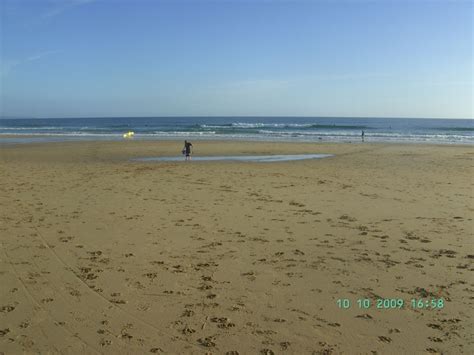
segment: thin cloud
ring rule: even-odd
[[[213,87],[214,89],[230,91],[268,91],[266,92],[281,90],[300,85],[304,83],[313,82],[350,81],[355,81],[393,77],[393,75],[388,73],[366,72],[368,73],[349,73],[335,74],[319,75],[295,76],[278,79],[253,79],[234,81],[229,82]]]
[[[289,80],[265,79],[251,79],[249,80],[234,81],[224,84],[223,87],[229,89],[247,89],[251,88],[264,89],[271,89],[284,88],[289,84]]]
[[[49,19],[57,16],[68,10],[72,9],[72,8],[91,3],[97,1],[95,0],[69,0],[65,1],[61,1],[61,4],[54,7],[47,12],[40,16],[44,19]]]
[[[13,69],[21,63],[21,61],[17,60],[6,60],[2,59],[0,66],[0,78],[6,77]]]
[[[331,81],[335,81],[356,80],[373,79],[382,78],[393,77],[393,75],[388,73],[369,72],[365,73],[355,73],[335,74],[321,75],[311,76],[304,79],[309,78],[313,80]]]
[[[24,62],[30,61],[34,61],[42,58],[43,57],[48,56],[48,55],[56,53],[61,52],[60,50],[49,50],[51,51],[46,51],[38,53],[29,57],[24,60]]]
[[[1,66],[0,69],[0,77],[5,77],[8,75],[17,67],[28,62],[36,61],[41,59],[42,58],[62,51],[58,50],[51,50],[49,51],[45,51],[34,54],[27,57],[23,59],[11,60],[2,60]]]

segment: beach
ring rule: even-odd
[[[7,354],[35,353],[178,354],[469,354],[474,352],[473,321],[473,204],[474,148],[470,145],[310,143],[193,141],[195,156],[220,155],[329,154],[328,158],[270,163],[220,161],[142,162],[133,158],[179,155],[183,141],[123,141],[107,142],[67,142],[0,146],[0,231],[2,247],[0,261],[0,352]],[[358,300],[369,300],[369,307],[361,306]]]

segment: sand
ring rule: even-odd
[[[131,354],[152,353],[179,354],[421,354],[425,353],[468,354],[474,352],[473,320],[473,147],[416,145],[248,143],[195,142],[195,154],[204,155],[334,153],[333,158],[275,163],[215,162],[130,162],[130,158],[173,155],[180,151],[182,142],[125,141],[121,142],[79,142],[2,146],[0,153],[0,353]],[[444,309],[413,309],[410,299],[435,300],[444,299]],[[403,309],[376,309],[377,299],[404,299]],[[352,305],[346,309],[338,307],[337,299],[350,299]],[[357,299],[370,299],[369,309],[358,308]]]

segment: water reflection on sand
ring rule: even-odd
[[[252,155],[226,156],[204,156],[192,157],[192,161],[232,161],[255,162],[277,162],[298,160],[315,159],[319,159],[329,157],[333,155],[329,154],[298,154],[296,155],[258,155],[260,156]],[[169,156],[165,157],[147,157],[131,159],[134,161],[168,161],[183,161],[185,157],[179,156]]]

